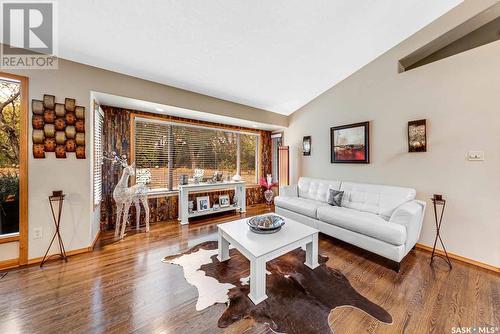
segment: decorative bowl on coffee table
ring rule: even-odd
[[[285,223],[284,219],[278,215],[272,214],[263,215],[250,218],[247,222],[247,224],[252,232],[262,234],[269,234],[278,232]]]

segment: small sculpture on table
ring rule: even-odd
[[[147,193],[148,189],[146,185],[142,184],[137,184],[128,188],[128,183],[129,177],[135,175],[135,163],[128,165],[126,156],[118,157],[115,152],[112,152],[112,157],[106,159],[119,164],[123,167],[122,175],[113,192],[113,198],[116,204],[117,211],[115,229],[115,237],[124,238],[126,224],[128,224],[129,212],[130,207],[133,203],[136,209],[136,229],[139,230],[140,218],[140,202],[143,205],[145,213],[146,232],[149,232],[149,209],[147,197]]]
[[[194,169],[193,179],[195,184],[197,184],[203,181],[203,179],[205,171],[204,169]]]
[[[213,176],[212,179],[214,183],[219,183],[223,181],[223,172],[219,171],[215,171]]]

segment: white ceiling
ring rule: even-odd
[[[271,0],[152,0],[148,1],[128,0],[58,0],[59,53],[61,57],[223,99],[287,115],[293,112],[446,12],[458,4],[461,0]]]

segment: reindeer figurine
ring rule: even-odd
[[[147,187],[142,184],[137,184],[131,187],[128,187],[128,183],[129,177],[135,175],[135,163],[128,166],[126,156],[118,157],[115,152],[112,152],[112,158],[106,158],[114,163],[119,163],[123,168],[122,175],[113,192],[113,198],[116,204],[117,211],[115,229],[115,237],[124,238],[125,230],[128,220],[128,215],[130,207],[133,203],[136,209],[136,229],[139,230],[140,214],[140,202],[143,206],[145,211],[146,228],[146,232],[149,232],[149,209],[147,197]]]

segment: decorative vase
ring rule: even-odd
[[[274,195],[273,191],[271,189],[267,189],[269,190],[264,191],[264,196],[268,206],[270,206],[272,202]]]

